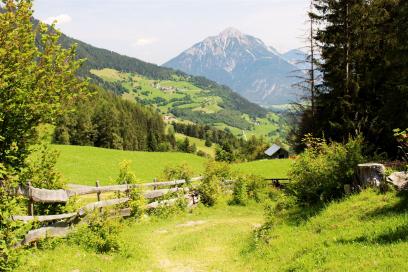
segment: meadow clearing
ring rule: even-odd
[[[57,169],[61,172],[68,183],[88,185],[95,185],[96,180],[100,180],[101,184],[105,185],[114,183],[119,171],[119,163],[124,160],[128,160],[132,162],[131,169],[142,182],[150,182],[155,178],[160,178],[165,167],[187,163],[193,171],[194,176],[198,176],[203,173],[205,164],[207,159],[192,154],[172,152],[146,152],[124,151],[91,147],[76,146],[54,145],[52,146],[61,153],[57,165]],[[266,178],[273,177],[286,177],[291,163],[291,160],[262,160],[252,162],[232,164],[232,169],[238,171],[249,174],[259,175]]]

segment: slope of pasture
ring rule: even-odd
[[[205,146],[205,140],[199,139],[197,138],[184,135],[185,134],[176,133],[175,136],[177,140],[183,140],[187,137],[189,140],[190,144],[195,144],[197,148],[197,150],[200,150],[211,156],[213,159],[215,156],[215,144],[214,144],[210,147]]]
[[[128,160],[132,162],[131,169],[142,182],[146,182],[150,181],[154,178],[160,178],[163,170],[166,166],[172,166],[187,163],[194,171],[194,175],[201,175],[206,159],[192,154],[169,152],[146,152],[124,151],[100,148],[79,146],[57,145],[52,145],[56,150],[60,151],[60,156],[57,164],[57,168],[63,175],[69,183],[74,183],[86,185],[94,185],[96,180],[100,180],[102,185],[113,183],[119,172],[119,163],[124,160]]]
[[[261,176],[265,178],[284,178],[288,177],[288,172],[293,160],[287,159],[277,159],[273,160],[260,160],[251,162],[239,163],[231,165],[233,170],[239,171],[246,174],[252,174]]]

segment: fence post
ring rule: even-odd
[[[28,191],[28,196],[29,200],[28,207],[28,214],[31,216],[35,215],[34,214],[34,203],[32,199],[32,193],[31,186],[31,182],[29,182],[27,183]]]
[[[97,194],[97,201],[99,202],[101,199],[100,195],[102,194],[98,191]],[[99,187],[100,185],[100,183],[98,179],[96,182],[96,187]]]
[[[126,192],[125,190],[126,197],[129,197],[129,186],[127,181],[125,181],[126,187]]]
[[[157,183],[157,178],[154,178],[153,181],[153,183]],[[157,190],[158,186],[157,188],[157,185],[154,185],[154,190]]]

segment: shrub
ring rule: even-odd
[[[267,181],[263,178],[259,176],[254,175],[250,175],[246,177],[247,179],[247,189],[248,197],[251,199],[255,200],[256,202],[260,202],[264,200],[269,198],[273,198],[276,193],[276,188],[272,186],[269,185]]]
[[[145,214],[146,210],[146,206],[147,202],[143,194],[143,191],[137,188],[130,190],[129,196],[130,200],[129,202],[129,206],[132,210],[131,215],[136,218],[140,218]]]
[[[305,152],[301,154],[292,167],[290,171],[289,175],[292,180],[288,187],[289,191],[292,195],[296,196],[299,202],[305,204],[311,204],[329,201],[333,199],[340,198],[344,193],[343,189],[345,184],[349,184],[353,181],[357,164],[361,163],[364,159],[362,153],[362,146],[363,140],[361,136],[356,138],[350,138],[346,144],[342,144],[334,142],[329,144],[322,140],[316,139],[308,140]]]
[[[24,184],[30,181],[32,186],[38,188],[51,189],[63,189],[66,184],[60,173],[56,168],[56,164],[59,156],[59,152],[51,149],[46,139],[46,134],[39,144],[32,146],[30,154],[25,161],[26,167],[22,169],[21,179]],[[66,205],[55,203],[38,203],[35,208],[35,213],[42,215],[66,213]]]
[[[119,175],[115,182],[118,184],[133,184],[137,183],[137,179],[135,174],[130,170],[131,164],[132,162],[128,160],[124,160],[120,163],[119,164]]]
[[[239,205],[245,206],[247,203],[249,198],[248,195],[247,186],[247,182],[246,177],[241,177],[235,182],[233,192],[233,197],[230,203],[230,204]]]
[[[394,135],[399,145],[398,146],[398,150],[399,148],[401,158],[405,161],[406,165],[406,169],[404,170],[408,171],[408,128],[404,130],[399,129],[395,129],[394,131]]]
[[[12,220],[11,215],[22,214],[22,211],[17,198],[8,193],[17,185],[17,179],[15,175],[11,174],[12,171],[6,169],[3,164],[0,163],[0,271],[12,271],[20,264],[21,250],[14,247],[16,243],[18,243],[26,232],[30,228],[30,224],[24,224],[20,222]]]
[[[273,199],[276,194],[274,187],[268,185],[266,181],[261,177],[254,175],[239,175],[234,178],[236,181],[234,185],[233,193],[233,197],[230,204],[241,205],[246,205],[249,200],[253,200],[259,202],[269,199]]]
[[[210,157],[208,154],[201,150],[198,150],[197,153],[198,156],[206,158]]]
[[[230,178],[231,176],[231,172],[228,164],[213,161],[209,161],[206,166],[205,175],[198,189],[201,197],[201,200],[204,205],[211,206],[215,205],[221,195],[222,191],[221,182]]]
[[[188,204],[186,199],[182,193],[179,193],[174,196],[174,194],[169,194],[163,197],[159,200],[157,201],[167,200],[173,197],[177,200],[173,203],[169,203],[160,205],[156,208],[150,211],[150,214],[160,218],[168,218],[173,215],[186,211],[187,207],[187,203]]]
[[[109,212],[105,210],[106,211],[100,212],[96,211],[88,215],[85,219],[86,224],[81,225],[72,233],[68,237],[68,241],[73,244],[78,245],[82,245],[84,248],[92,250],[98,253],[103,253],[119,251],[121,247],[121,244],[119,238],[119,234],[122,226],[118,220],[109,219]]]
[[[190,166],[186,163],[182,163],[182,164],[174,166],[166,166],[162,173],[163,179],[170,181],[171,180],[185,180],[189,183],[191,179],[193,174],[193,171]]]

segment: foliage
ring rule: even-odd
[[[408,123],[408,89],[407,78],[408,72],[407,45],[408,25],[405,19],[408,14],[408,2],[401,0],[376,0],[372,1],[344,0],[339,1],[323,0],[312,0],[314,11],[309,14],[319,27],[314,36],[315,41],[319,46],[321,61],[319,69],[322,73],[322,82],[316,86],[315,106],[316,110],[314,115],[309,110],[303,111],[300,121],[299,131],[296,135],[295,143],[299,148],[305,148],[300,141],[304,134],[311,133],[315,136],[340,142],[345,141],[349,135],[355,136],[361,132],[367,142],[364,152],[370,154],[386,152],[389,157],[396,158],[398,154],[397,144],[393,134],[393,129],[399,127],[406,128]]]
[[[160,201],[167,200],[174,198],[176,199],[174,203],[162,203],[157,207],[156,208],[149,211],[149,215],[150,214],[157,217],[157,218],[164,219],[170,218],[170,217],[181,213],[186,211],[187,207],[187,200],[184,196],[183,193],[178,193],[176,194],[170,194],[166,195],[159,200],[156,201]]]
[[[36,126],[42,123],[53,123],[56,117],[70,110],[73,102],[88,94],[86,81],[81,80],[76,77],[76,73],[83,61],[76,60],[75,46],[65,49],[58,45],[59,33],[53,28],[41,23],[34,28],[31,20],[32,12],[32,1],[26,0],[3,0],[1,5],[0,20],[0,155],[0,270],[5,271],[13,270],[18,262],[19,252],[15,247],[16,243],[26,230],[20,223],[12,221],[11,216],[22,212],[18,209],[18,201],[12,193],[17,186],[26,164],[33,170],[32,176],[38,182],[40,178],[50,178],[54,186],[58,183],[58,174],[53,170],[55,155],[47,159],[48,149],[44,147],[39,149],[39,163],[35,165],[27,158],[33,150],[29,147],[38,141]],[[40,169],[39,165],[43,166],[47,169]]]
[[[240,177],[235,181],[233,189],[233,197],[231,201],[230,200],[230,204],[236,205],[240,205],[244,206],[247,204],[248,200],[248,187],[246,178],[242,177]]]
[[[274,197],[276,193],[274,188],[270,185],[261,177],[254,175],[240,174],[233,177],[235,181],[233,189],[232,199],[229,204],[238,205],[243,205],[243,206],[247,205],[249,200],[252,200],[257,202],[261,202],[265,201]]]
[[[130,190],[129,197],[130,198],[129,205],[132,211],[131,213],[134,218],[142,218],[144,215],[146,211],[146,206],[147,202],[145,198],[142,190],[137,188],[133,188],[135,189]]]
[[[13,190],[17,184],[17,176],[11,174],[10,169],[6,169],[4,165],[0,163],[0,271],[12,271],[20,264],[21,250],[14,247],[22,238],[26,231],[30,228],[30,224],[25,225],[21,222],[12,220],[12,215],[21,214],[22,212],[17,199],[9,193]]]
[[[116,149],[129,150],[158,151],[162,145],[168,142],[164,130],[165,126],[160,115],[152,109],[144,107],[132,102],[123,100],[122,98],[112,93],[110,93],[96,86],[90,85],[95,95],[87,100],[79,101],[75,104],[75,111],[67,113],[58,119],[57,126],[55,130],[54,142],[62,144],[82,145],[86,145]]]
[[[31,151],[25,162],[26,166],[22,171],[20,180],[25,184],[30,181],[32,187],[47,189],[64,189],[66,184],[60,172],[56,168],[56,164],[59,157],[59,151],[52,149],[44,138],[40,143],[30,147]],[[57,214],[64,213],[68,207],[64,204],[54,203],[37,203],[34,210],[36,214],[40,215]]]
[[[184,180],[188,183],[190,182],[193,174],[193,171],[191,167],[187,163],[183,163],[175,166],[166,166],[164,170],[163,171],[163,179],[167,181],[178,180]]]
[[[103,212],[96,211],[90,214],[84,219],[87,224],[82,224],[78,226],[76,230],[68,236],[68,241],[75,245],[82,245],[84,248],[92,250],[98,253],[103,253],[119,251],[121,248],[121,243],[119,238],[119,234],[122,228],[122,225],[119,221],[109,218],[109,211],[104,210]]]
[[[137,183],[137,179],[136,176],[130,169],[132,162],[128,160],[124,160],[120,163],[119,164],[119,175],[116,180],[116,183],[119,184],[133,184]]]
[[[33,26],[30,20],[32,14],[31,1],[25,0],[20,1],[6,0],[4,4],[4,12],[0,13],[0,68],[2,72],[0,76],[0,109],[0,157],[5,166],[12,165],[18,168],[22,167],[29,152],[28,146],[36,140],[36,128],[40,123],[53,122],[57,116],[70,109],[70,105],[79,97],[86,95],[86,82],[78,79],[75,75],[82,62],[81,60],[76,60],[75,51],[75,46],[64,50],[58,43],[59,33],[53,29],[41,24],[32,31]],[[41,50],[37,48],[35,42],[36,38]]]
[[[328,144],[323,140],[317,139],[305,144],[309,147],[299,157],[295,162],[290,170],[289,175],[292,180],[288,187],[289,191],[296,197],[300,203],[307,204],[311,204],[330,201],[330,200],[342,197],[344,193],[343,189],[345,184],[351,184],[355,176],[356,166],[364,160],[362,153],[363,138],[360,136],[356,138],[350,138],[346,144],[342,144],[333,142]]]
[[[209,206],[214,206],[217,202],[221,196],[222,192],[221,182],[230,178],[231,176],[231,172],[230,168],[228,164],[213,161],[209,161],[206,166],[204,177],[198,189],[199,193],[200,193],[201,201],[204,205]]]
[[[405,161],[407,164],[408,162],[408,129],[402,130],[398,129],[394,129],[394,135],[398,142],[399,146],[398,146],[400,150],[401,156]],[[408,164],[407,167],[408,169]]]

